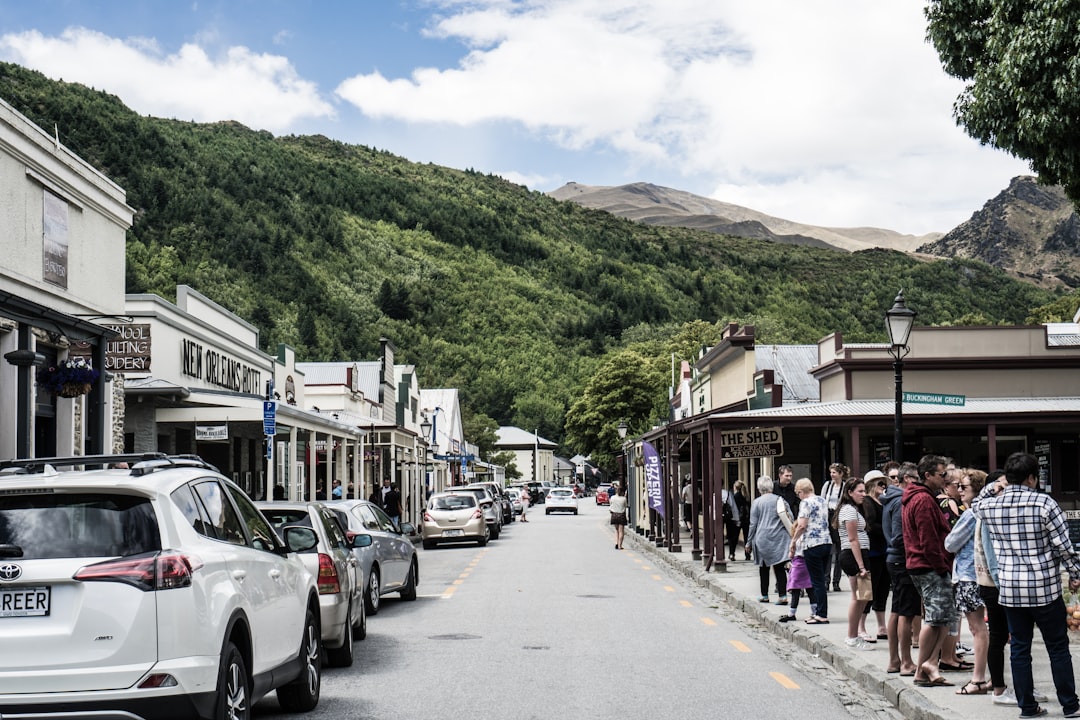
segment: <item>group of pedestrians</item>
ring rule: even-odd
[[[1063,510],[1049,495],[1037,490],[1038,462],[1031,454],[1013,453],[1002,470],[988,475],[981,470],[957,468],[945,457],[927,454],[917,464],[892,462],[857,479],[842,465],[833,465],[819,496],[808,478],[775,484],[767,475],[757,479],[758,497],[751,503],[745,544],[760,569],[760,602],[769,602],[770,575],[774,580],[779,605],[789,605],[780,621],[793,622],[803,590],[809,596],[811,625],[829,623],[829,590],[839,591],[839,574],[846,576],[850,594],[847,611],[847,645],[854,649],[872,649],[880,639],[888,642],[887,672],[909,677],[920,687],[953,687],[959,695],[992,695],[993,703],[1019,706],[1021,717],[1042,717],[1048,697],[1034,688],[1030,647],[1037,626],[1048,654],[1057,699],[1067,718],[1080,718],[1080,707],[1068,644],[1066,610],[1062,594],[1062,568],[1068,573],[1070,591],[1080,590],[1080,562],[1069,538]],[[971,663],[958,656],[960,625],[965,620],[972,636]],[[1004,671],[1005,645],[1009,643],[1013,689],[1008,689]],[[948,681],[944,672],[971,672],[963,684]],[[876,634],[867,630],[870,615],[876,617]],[[885,611],[890,593],[893,599],[887,619]]]

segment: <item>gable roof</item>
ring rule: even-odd
[[[532,433],[513,426],[502,426],[496,431],[497,439],[494,446],[509,449],[518,448],[530,448],[537,447],[549,450],[553,450],[558,447],[557,443],[551,441]]]

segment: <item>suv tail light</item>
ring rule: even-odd
[[[171,551],[164,551],[159,553],[150,553],[88,565],[76,572],[72,579],[86,582],[91,581],[119,582],[131,585],[143,591],[166,590],[191,586],[193,573],[204,565],[202,561],[193,556]]]
[[[336,568],[330,556],[321,552],[319,555],[318,590],[319,594],[336,594],[341,592],[340,581]]]

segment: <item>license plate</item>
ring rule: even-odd
[[[443,537],[455,537],[464,535],[464,531],[461,529],[450,529],[443,532]]]
[[[51,586],[37,586],[35,587],[0,588],[0,617],[48,616],[50,612],[51,596]]]

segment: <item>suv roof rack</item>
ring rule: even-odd
[[[199,467],[218,472],[217,468],[196,455],[178,455],[170,456],[164,453],[153,452],[151,453],[71,456],[67,457],[49,457],[14,459],[0,462],[0,470],[12,468],[19,474],[35,474],[44,473],[47,466],[53,468],[79,466],[108,467],[124,463],[131,466],[131,475],[141,476],[159,469],[171,467]]]

